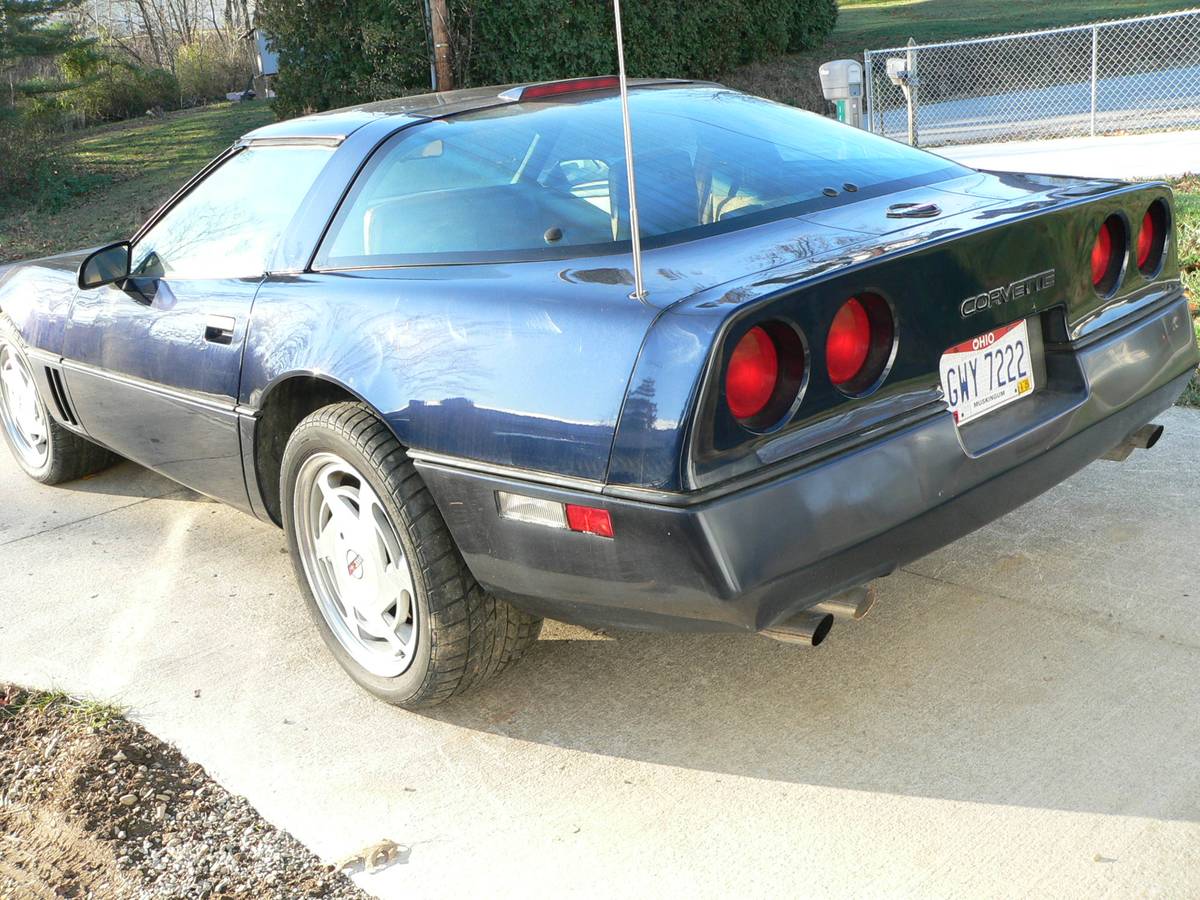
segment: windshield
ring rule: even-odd
[[[342,207],[317,260],[318,267],[331,268],[610,252],[629,237],[628,193],[619,101],[614,93],[593,93],[551,102],[513,104],[433,121],[399,132],[373,156]],[[634,89],[630,97],[641,234],[648,247],[775,219],[889,191],[955,177],[968,171],[943,159],[793,108],[713,86]]]

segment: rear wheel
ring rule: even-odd
[[[484,592],[467,569],[436,506],[404,450],[385,425],[361,403],[339,403],[319,410],[303,420],[290,437],[283,459],[281,478],[282,513],[297,579],[326,644],[354,680],[384,701],[409,708],[432,705],[480,684],[520,657],[536,641],[541,621]]]
[[[17,463],[28,476],[44,484],[56,484],[80,478],[106,468],[114,463],[117,457],[108,451],[67,430],[51,417],[37,390],[32,369],[8,322],[0,318],[0,429]]]

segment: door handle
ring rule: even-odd
[[[209,342],[226,345],[232,344],[236,321],[233,317],[214,315],[208,318],[205,333],[205,340]]]

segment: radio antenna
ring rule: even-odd
[[[633,143],[628,100],[628,89],[624,54],[620,4],[620,0],[613,0],[616,41],[618,57],[619,90],[620,96],[628,189],[629,213],[635,288],[631,296],[633,299],[642,300],[646,297],[643,276],[639,222],[636,193],[636,182],[634,170],[634,160]]]

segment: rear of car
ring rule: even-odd
[[[900,146],[811,119],[800,141],[788,111],[716,90],[701,120],[678,89],[641,102],[638,189],[648,227],[646,269],[686,279],[706,254],[711,284],[663,305],[636,358],[603,483],[572,484],[519,471],[467,473],[441,460],[418,463],[475,575],[486,587],[531,609],[584,622],[646,628],[767,629],[844,590],[862,585],[1006,513],[1118,446],[1175,401],[1197,363],[1195,340],[1178,275],[1170,191],[1165,186],[975,173]],[[674,135],[654,129],[654,113],[682,121]],[[743,141],[770,143],[770,152],[746,152]],[[610,194],[617,219],[623,199],[615,188]]]

